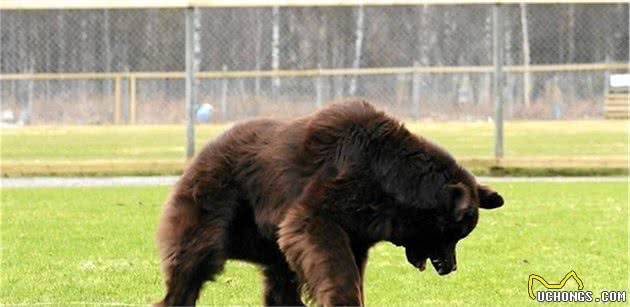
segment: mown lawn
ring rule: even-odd
[[[493,124],[485,122],[466,123],[462,122],[413,122],[406,124],[412,131],[437,143],[449,150],[458,160],[478,174],[489,175],[537,176],[544,175],[623,175],[628,173],[628,146],[627,121],[540,121],[536,122],[508,122],[505,126],[505,157],[499,161],[494,158]],[[185,164],[185,135],[184,126],[69,126],[4,128],[0,129],[0,172],[2,176],[50,176],[169,175],[180,174]],[[229,125],[198,125],[196,135],[196,149],[200,150],[204,144],[213,139],[231,126]]]
[[[458,271],[442,278],[430,268],[421,273],[406,263],[403,250],[390,244],[380,244],[371,251],[366,283],[366,302],[372,306],[484,306],[493,305],[516,306],[532,303],[527,294],[528,274],[539,274],[551,282],[558,282],[569,270],[575,270],[582,279],[586,290],[593,290],[597,298],[600,289],[620,290],[628,288],[628,182],[610,183],[547,183],[494,183],[494,187],[504,195],[507,204],[499,210],[482,212],[478,228],[458,246]],[[65,305],[75,302],[145,304],[156,301],[163,293],[155,248],[154,233],[162,202],[169,189],[165,187],[97,188],[1,189],[1,204],[2,258],[0,270],[0,303],[7,304],[51,303]],[[231,261],[218,281],[205,287],[200,302],[205,305],[260,305],[261,279],[253,265]],[[566,287],[574,291],[576,284],[571,280]]]
[[[183,126],[57,126],[53,127],[38,127],[4,128],[0,129],[1,146],[0,157],[4,162],[19,161],[24,162],[45,161],[118,160],[138,160],[183,159],[185,150],[185,131]],[[605,158],[626,156],[628,152],[628,121],[551,121],[507,122],[505,126],[505,157],[536,157],[540,158],[555,157],[600,157]],[[456,157],[467,158],[491,158],[494,154],[493,124],[485,122],[468,123],[458,122],[411,122],[406,125],[414,132],[438,143],[453,153]],[[197,125],[196,145],[197,151],[207,142],[223,132],[230,125]]]

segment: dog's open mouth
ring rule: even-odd
[[[421,271],[424,271],[426,268],[426,263],[428,259],[428,256],[423,255],[423,254],[409,248],[406,248],[405,252],[406,252],[407,259],[410,264],[417,268]]]
[[[422,272],[426,270],[427,264],[427,260],[431,259],[430,260],[432,265],[436,271],[440,275],[446,275],[457,269],[456,262],[453,256],[452,259],[442,257],[438,257],[424,254],[411,249],[406,249],[406,254],[408,262]]]
[[[420,260],[414,265],[422,272],[423,271],[425,271],[426,267],[427,258],[424,258]]]

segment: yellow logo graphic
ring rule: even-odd
[[[528,285],[529,291],[529,295],[531,299],[535,300],[536,298],[535,294],[533,290],[533,284],[534,280],[538,280],[545,288],[550,289],[562,289],[570,278],[573,277],[578,285],[578,290],[582,290],[584,287],[582,280],[578,276],[575,271],[571,271],[557,284],[551,284],[547,282],[544,278],[538,275],[533,274],[529,275]]]

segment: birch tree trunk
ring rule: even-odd
[[[112,57],[111,52],[110,28],[109,21],[109,9],[105,9],[103,12],[104,16],[103,27],[104,34],[105,56],[105,67],[104,71],[106,72],[110,72],[111,70]]]
[[[112,67],[111,66],[112,61],[111,46],[110,34],[109,13],[109,9],[103,9],[103,29],[104,49],[105,62],[103,72],[111,72]],[[104,88],[105,94],[113,94],[113,82],[106,80]]]
[[[573,4],[569,4],[568,21],[568,48],[567,63],[573,63],[575,59],[574,60],[575,54],[575,5]]]
[[[279,7],[275,5],[272,9],[272,70],[278,70],[280,61],[279,34],[280,20]],[[277,77],[273,77],[272,84],[272,89],[274,98],[280,85],[280,79]]]
[[[67,55],[66,48],[66,40],[65,19],[65,14],[62,10],[57,16],[57,27],[59,35],[59,39],[58,46],[59,49],[58,56],[56,72],[63,72],[67,71],[66,62],[65,60]],[[68,93],[67,88],[67,82],[56,82],[56,90],[59,93],[64,93],[64,94],[57,94],[56,98],[61,99],[65,99],[65,92]]]
[[[260,14],[257,14],[256,18],[257,32],[256,36],[255,57],[255,63],[256,71],[261,71],[261,54],[260,56],[262,45],[262,34],[263,30],[262,25]],[[254,94],[256,97],[260,97],[260,77],[256,77],[255,79]]]
[[[328,48],[330,43],[328,39],[327,30],[327,19],[325,13],[320,13],[320,25],[318,34],[319,48],[319,53],[317,66],[319,70],[328,65]],[[319,108],[322,106],[324,100],[329,97],[328,86],[324,86],[324,81],[328,81],[330,77],[326,78],[321,76],[317,76],[314,81],[315,81],[316,95],[316,107]]]
[[[569,8],[568,37],[568,49],[567,63],[575,63],[575,4],[569,4]],[[570,101],[574,101],[576,96],[576,91],[577,81],[575,77],[575,73],[571,73],[567,79],[569,84],[566,84],[569,90],[571,97]]]
[[[356,27],[355,38],[355,51],[353,63],[352,67],[355,69],[359,69],[362,52],[362,49],[364,33],[364,8],[361,4],[357,9]],[[349,94],[351,96],[355,96],[357,89],[357,75],[353,75],[350,83]]]
[[[87,62],[89,62],[89,59],[86,59],[89,51],[88,42],[87,24],[86,17],[82,17],[80,21],[80,35],[79,54],[80,54],[77,67],[79,71],[84,72],[89,71],[89,68],[86,69]],[[88,98],[87,95],[87,83],[85,79],[79,80],[79,86],[80,104],[77,109],[87,109],[86,106]],[[81,119],[85,121],[85,118]]]
[[[430,7],[426,4],[419,8],[419,20],[417,33],[418,51],[417,59],[414,63],[414,67],[424,66],[423,67],[429,66],[430,60],[430,50],[433,41],[432,34],[433,33],[429,23],[430,17]],[[422,110],[421,101],[422,91],[426,89],[428,85],[426,76],[424,76],[418,73],[414,73],[412,79],[412,102],[413,108],[412,113],[415,119],[421,118]]]

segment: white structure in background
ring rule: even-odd
[[[610,77],[610,86],[613,88],[617,88],[630,87],[630,74],[612,74]]]

